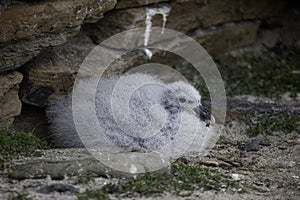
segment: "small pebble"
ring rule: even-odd
[[[238,174],[231,174],[231,178],[235,181],[237,181],[241,180],[240,175]]]
[[[240,158],[246,158],[247,156],[245,151],[240,151]]]
[[[239,149],[240,149],[247,152],[252,151],[259,151],[260,147],[259,148],[260,142],[260,141],[256,139],[251,140],[249,143],[249,141],[245,143],[243,143],[239,145]]]

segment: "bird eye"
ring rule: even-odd
[[[195,102],[191,100],[188,101],[189,104],[193,104]]]
[[[181,103],[185,103],[186,101],[187,100],[183,97],[180,97],[179,100]]]

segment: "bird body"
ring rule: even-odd
[[[207,140],[215,135],[212,128],[207,126],[207,120],[211,121],[213,119],[205,114],[206,120],[201,119],[199,112],[195,112],[195,109],[201,113],[201,97],[198,91],[191,85],[182,81],[166,84],[157,78],[150,75],[137,73],[119,76],[115,75],[107,77],[95,78],[88,78],[79,80],[81,89],[77,90],[78,85],[74,87],[77,92],[76,98],[70,94],[69,96],[50,102],[47,112],[51,130],[53,134],[55,145],[59,147],[80,147],[87,146],[100,147],[104,145],[125,146],[141,148],[159,152],[165,155],[177,155],[187,152],[197,152],[204,151],[207,146]],[[95,111],[98,124],[93,122],[92,115],[88,111],[95,107]],[[96,80],[97,86],[96,90],[91,89]],[[77,114],[74,115],[74,108]],[[75,109],[72,104],[77,106]],[[96,91],[95,95],[92,91]]]

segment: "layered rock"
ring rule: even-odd
[[[13,122],[14,121],[14,117],[20,114],[21,110],[21,102],[18,95],[19,84],[22,80],[22,74],[18,72],[8,72],[10,73],[5,73],[0,75],[0,129],[4,128],[8,128]]]
[[[20,92],[22,101],[29,104],[41,107],[45,107],[51,99],[56,99],[62,96],[69,94],[72,90],[78,71],[82,64],[82,63],[92,50],[97,46],[91,40],[91,39],[82,33],[70,39],[65,43],[42,51],[38,56],[23,66],[20,71],[24,74],[24,79],[21,85]],[[84,72],[80,74],[80,78],[93,76],[100,73],[108,74],[115,73],[120,73],[127,69],[146,62],[147,60],[145,53],[142,51],[135,51],[124,55],[114,61],[108,66],[103,66],[95,61],[93,65],[89,66]],[[107,48],[106,51],[113,54],[112,49]]]
[[[125,0],[118,0],[118,2],[116,6],[116,9],[119,9],[132,8],[146,6],[146,5],[153,4],[161,2],[168,2],[172,0],[129,0],[131,1]]]
[[[83,33],[71,39],[66,43],[49,49],[44,51],[33,60],[26,64],[23,69],[24,79],[23,83],[21,87],[22,100],[27,103],[39,106],[46,106],[49,99],[55,99],[60,96],[68,94],[72,89],[79,68],[86,57],[91,50],[97,46],[87,37]],[[255,40],[259,23],[249,22],[242,23],[231,23],[207,29],[197,29],[191,36],[202,45],[205,49],[211,53],[217,53],[226,51],[253,43]],[[123,72],[137,66],[149,62],[145,53],[142,49],[129,52],[117,59],[115,59],[109,67],[102,65],[100,61],[95,60],[89,69],[79,75],[87,77],[102,73],[106,74]],[[183,61],[182,58],[171,53],[155,49],[152,49],[153,56],[150,62],[164,64],[171,67]],[[117,47],[122,41],[115,39],[112,47],[101,47],[114,56],[114,47]],[[186,41],[176,41],[173,46],[182,46],[178,43],[183,43]],[[164,46],[164,40],[161,45]]]
[[[166,27],[183,33],[188,33],[200,28],[205,28],[234,21],[241,21],[257,19],[268,17],[275,15],[284,7],[284,1],[258,1],[252,0],[248,1],[230,0],[222,1],[224,0],[212,0],[210,1],[171,1],[171,3],[158,4],[147,8],[152,8],[159,7],[163,5],[171,8],[167,22]],[[83,27],[89,34],[95,42],[99,43],[105,39],[111,36],[126,30],[145,27],[145,23],[147,10],[144,6],[140,8],[131,8],[118,10],[114,10],[106,14],[105,18],[99,21],[95,24],[88,24]],[[162,23],[162,15],[154,15],[152,22],[152,26],[157,26],[161,27]]]
[[[208,52],[213,53],[219,53],[229,51],[234,49],[252,44],[255,41],[257,32],[260,23],[250,22],[243,22],[239,23],[230,23],[220,26],[216,27],[212,27],[204,30],[200,29],[196,31],[191,36],[202,45]]]
[[[75,37],[68,40],[65,44],[53,47],[43,51],[34,59],[21,68],[24,75],[24,80],[21,85],[21,97],[23,102],[38,106],[43,106],[47,105],[49,99],[51,99],[68,94],[72,90],[76,75],[81,63],[88,54],[95,46],[89,38],[81,34],[80,34]]]
[[[94,22],[102,18],[104,13],[114,8],[117,0],[107,0],[103,1],[95,0],[48,0],[44,1],[22,2],[18,1],[8,7],[2,6],[4,8],[0,13],[0,67],[0,72],[17,68],[29,61],[39,53],[41,49],[50,46],[54,46],[66,42],[67,38],[74,36],[78,33],[82,24],[86,22]]]

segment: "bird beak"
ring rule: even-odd
[[[202,120],[205,122],[207,127],[211,126],[209,125],[214,125],[215,123],[215,118],[211,115],[209,111],[201,105],[199,105],[193,109],[196,114],[197,112],[197,114],[200,118]]]

